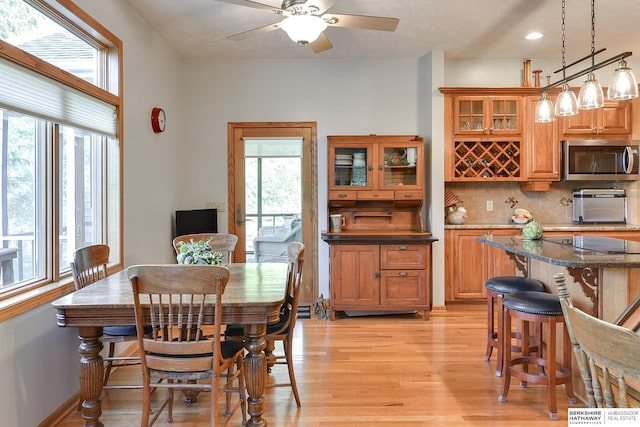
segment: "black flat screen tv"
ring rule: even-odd
[[[198,210],[179,210],[175,212],[175,235],[174,237],[188,234],[201,233],[218,233],[217,222],[217,209],[200,209]]]

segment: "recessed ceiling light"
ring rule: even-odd
[[[543,34],[539,32],[531,32],[525,36],[525,39],[530,40],[534,40],[539,39],[543,37]]]

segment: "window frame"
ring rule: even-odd
[[[119,203],[118,221],[120,238],[118,251],[112,251],[118,255],[108,267],[108,275],[123,269],[124,245],[123,225],[124,221],[123,190],[123,130],[122,109],[123,77],[123,42],[70,0],[24,0],[29,4],[44,13],[76,35],[105,53],[104,68],[108,70],[108,75],[100,77],[106,90],[94,85],[30,54],[5,41],[0,39],[0,57],[68,86],[76,89],[110,104],[115,108],[117,119],[117,138],[119,145],[119,171],[118,175]],[[47,241],[47,254],[45,279],[12,289],[0,294],[0,322],[9,319],[75,290],[70,272],[60,272],[58,254],[58,240]],[[47,196],[47,210],[44,214],[50,216],[49,222],[55,231],[59,228],[58,196],[57,184],[54,188],[55,193]],[[59,167],[57,161],[59,153],[53,153],[51,162],[47,164],[47,168],[53,168],[50,177],[59,183]],[[58,138],[55,131],[53,138]]]

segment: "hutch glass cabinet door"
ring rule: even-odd
[[[349,189],[360,190],[371,189],[373,184],[373,174],[374,154],[370,144],[348,143],[343,143],[339,144],[331,144],[329,150],[329,188],[335,190],[342,190]]]
[[[422,188],[422,152],[423,148],[421,143],[406,142],[406,143],[388,145],[382,144],[380,148],[378,171],[378,188],[383,189],[406,190],[418,190]]]

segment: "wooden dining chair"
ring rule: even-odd
[[[73,255],[73,260],[70,264],[76,291],[91,284],[106,276],[110,250],[109,246],[105,244],[96,244],[77,249]],[[103,358],[105,366],[103,389],[114,388],[137,389],[142,388],[142,384],[132,385],[107,385],[113,368],[140,364],[139,356],[119,356],[115,354],[117,343],[126,342],[133,342],[137,340],[136,327],[132,326],[104,326],[101,340],[103,344],[108,344],[108,355]]]
[[[173,239],[173,245],[177,256],[180,252],[180,248],[181,242],[188,242],[192,241],[208,240],[213,251],[221,252],[224,256],[223,261],[223,265],[227,265],[233,261],[233,254],[239,238],[234,234],[216,233],[197,233],[195,234],[191,234],[178,236]]]
[[[573,350],[584,382],[587,395],[587,407],[629,408],[626,392],[628,379],[640,380],[640,335],[630,329],[606,322],[590,315],[578,309],[573,306],[563,273],[554,274],[554,279],[557,285],[561,304]],[[618,389],[617,400],[614,394],[614,388]],[[611,387],[615,380],[617,387]]]
[[[272,365],[286,364],[288,368],[289,383],[275,383],[267,384],[266,387],[272,387],[291,386],[297,406],[302,407],[295,378],[292,352],[294,331],[298,311],[299,293],[302,279],[305,245],[299,242],[291,242],[288,246],[288,254],[287,293],[285,301],[281,309],[278,323],[268,325],[265,338],[266,342],[265,354],[270,371]],[[244,330],[243,325],[228,325],[225,331],[225,339],[230,340],[244,340]],[[274,355],[275,343],[281,341],[284,354],[280,355]]]
[[[226,425],[237,410],[241,409],[243,425],[246,421],[246,404],[244,378],[244,348],[242,342],[221,341],[222,297],[229,278],[229,271],[226,267],[205,265],[140,265],[128,267],[128,276],[131,282],[134,296],[134,306],[143,373],[143,409],[141,425],[145,427],[154,423],[164,408],[168,407],[168,423],[173,422],[173,390],[191,390],[208,391],[212,393],[209,410],[210,414],[210,426],[219,426],[221,396],[225,396],[224,421],[221,425]],[[155,412],[150,422],[152,388],[164,388],[168,390],[166,399]],[[202,328],[205,318],[213,318],[213,336],[204,335]],[[232,405],[232,393],[238,393],[238,400]],[[151,326],[152,334],[145,334],[145,326]]]

